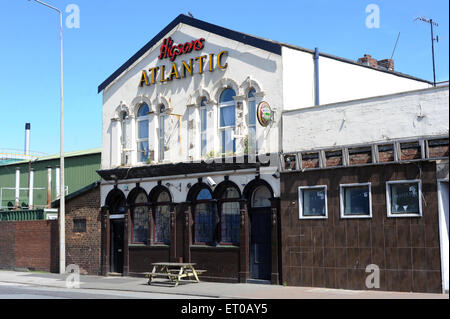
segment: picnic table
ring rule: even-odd
[[[144,274],[149,278],[148,282],[149,286],[152,282],[153,278],[158,277],[168,278],[170,282],[174,283],[176,287],[183,278],[188,278],[187,280],[185,279],[182,281],[189,281],[192,276],[196,282],[200,282],[198,275],[207,271],[205,270],[197,270],[193,267],[197,264],[193,263],[188,263],[166,262],[158,262],[156,263],[152,263],[153,268],[151,272]]]

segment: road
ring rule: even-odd
[[[62,288],[55,288],[43,287],[14,283],[0,283],[0,299],[198,299],[199,297],[192,296],[145,292],[119,291],[110,290],[88,289]],[[205,299],[205,297],[201,297],[201,299]]]

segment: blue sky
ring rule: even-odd
[[[448,80],[449,60],[449,4],[447,0],[389,0],[333,0],[283,1],[229,0],[225,1],[75,0],[46,0],[51,4],[63,10],[70,4],[76,4],[80,10],[80,28],[64,28],[65,152],[101,147],[101,127],[102,95],[97,93],[98,85],[175,18],[181,13],[191,12],[196,18],[234,30],[312,49],[316,47],[323,52],[355,60],[367,53],[377,59],[390,58],[399,31],[400,37],[394,56],[397,71],[432,81],[430,25],[412,20],[419,15],[431,18],[440,24],[435,30],[440,40],[435,46],[437,82]],[[59,19],[57,13],[33,1],[21,0],[1,0],[0,15],[0,34],[1,38],[0,63],[1,70],[0,85],[0,149],[24,149],[24,127],[26,122],[31,122],[31,150],[51,154],[59,153],[60,114],[59,97]],[[366,28],[366,6],[375,3],[380,9],[380,28]],[[64,13],[65,20],[69,13]]]

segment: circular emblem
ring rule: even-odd
[[[264,101],[263,101],[259,103],[257,109],[257,114],[258,122],[259,122],[261,126],[265,127],[268,126],[272,119],[272,111],[268,103]]]

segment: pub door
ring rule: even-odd
[[[110,236],[110,271],[116,273],[123,273],[124,249],[124,219],[111,219]]]
[[[270,207],[265,207],[263,208],[252,208],[249,212],[250,225],[249,229],[250,235],[250,278],[260,280],[271,280],[271,212]]]

